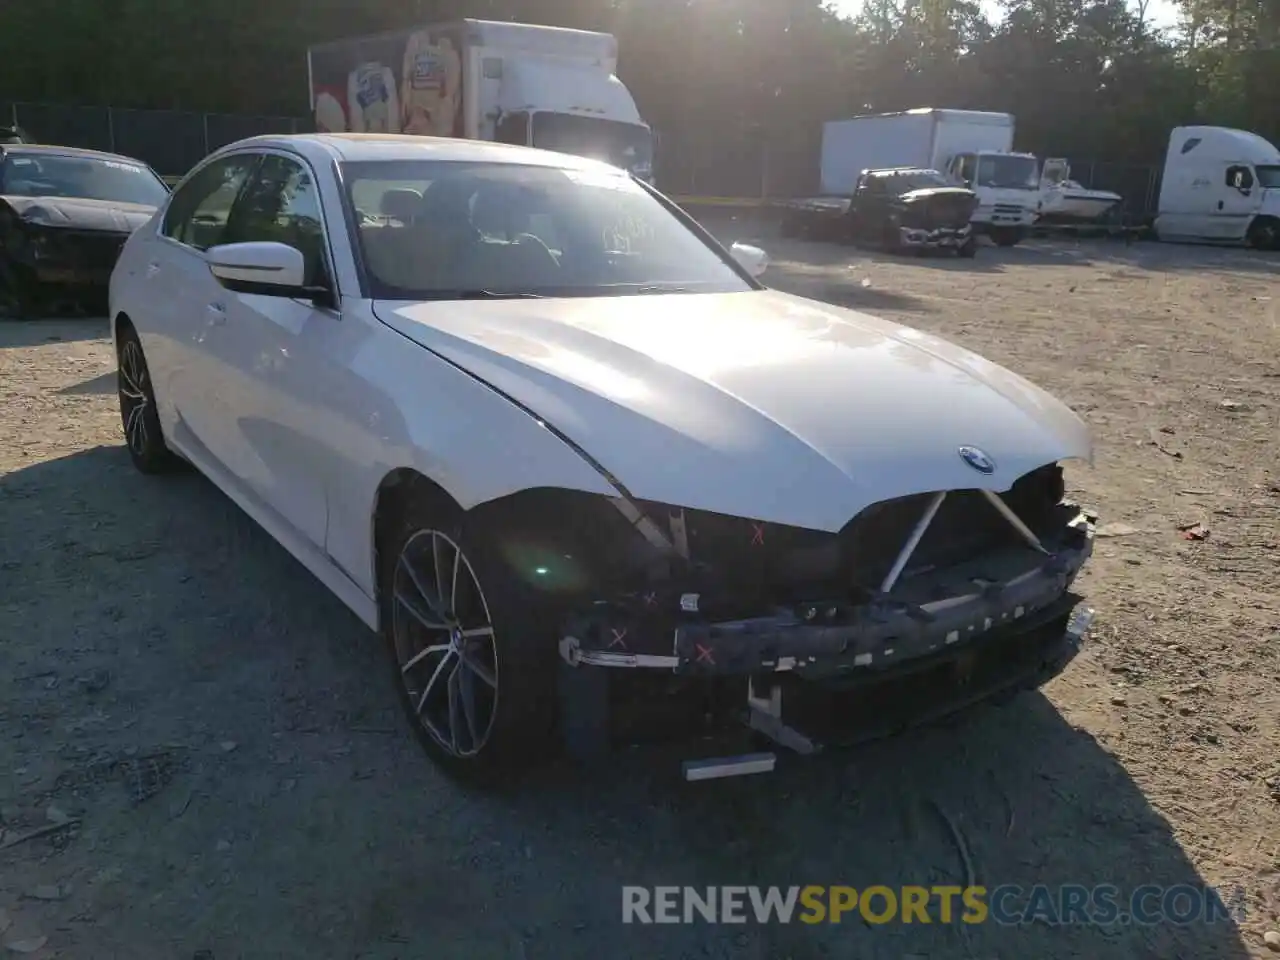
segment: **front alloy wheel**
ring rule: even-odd
[[[393,576],[392,638],[404,691],[418,722],[436,746],[450,757],[463,760],[476,757],[485,748],[493,732],[498,706],[499,676],[494,627],[486,597],[470,561],[454,539],[439,530],[423,530],[414,534],[402,547]]]

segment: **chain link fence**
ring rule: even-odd
[[[700,133],[687,136],[660,135],[655,164],[658,183],[665,193],[677,196],[732,197],[754,200],[783,199],[816,195],[819,188],[818,168],[821,145],[820,130],[807,137],[770,138],[762,131],[753,131],[737,137],[709,136]],[[1112,191],[1124,198],[1123,216],[1140,220],[1155,215],[1161,174],[1159,166],[1108,162],[1085,158],[1069,158],[1071,178],[1087,189]]]
[[[168,179],[179,177],[211,152],[228,143],[256,135],[303,132],[313,128],[309,120],[298,118],[0,102],[0,125],[12,123],[24,129],[34,140],[113,152],[143,160]],[[759,126],[728,136],[717,130],[657,132],[656,179],[661,189],[672,196],[737,198],[754,201],[809,196],[817,191],[821,128],[805,136],[775,137]],[[1125,215],[1138,219],[1154,214],[1159,186],[1159,168],[1152,166],[1101,162],[1083,158],[1071,158],[1071,177],[1087,188],[1111,190],[1125,198]]]
[[[231,142],[257,135],[301,132],[310,128],[307,121],[290,117],[246,116],[163,110],[148,110],[0,102],[0,125],[13,124],[21,128],[35,141],[112,152],[142,160],[166,178],[179,177],[211,152]]]

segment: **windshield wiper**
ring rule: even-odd
[[[687,293],[691,292],[690,287],[674,284],[644,284],[634,286],[628,285],[624,285],[624,289],[631,293],[640,294],[664,294]]]
[[[542,294],[527,292],[494,291],[483,289],[463,289],[461,290],[432,291],[424,298],[432,300],[507,300],[540,299],[544,298]]]

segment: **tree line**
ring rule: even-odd
[[[1158,163],[1172,126],[1195,122],[1243,127],[1280,142],[1280,0],[1175,0],[1182,27],[1172,32],[1151,25],[1146,0],[1004,0],[993,18],[977,0],[867,0],[857,18],[840,18],[819,0],[218,0],[44,0],[0,4],[0,100],[305,117],[309,109],[304,49],[314,42],[463,16],[522,20],[609,31],[620,38],[620,74],[665,145],[687,152],[707,149],[728,164],[769,144],[784,165],[816,164],[816,140],[823,121],[866,112],[929,106],[1002,110],[1017,116],[1018,147],[1044,155],[1083,157],[1130,163]]]

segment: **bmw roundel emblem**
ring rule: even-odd
[[[959,455],[964,462],[974,469],[981,473],[989,475],[995,471],[995,463],[987,454],[978,448],[971,446],[960,446],[958,450]]]

